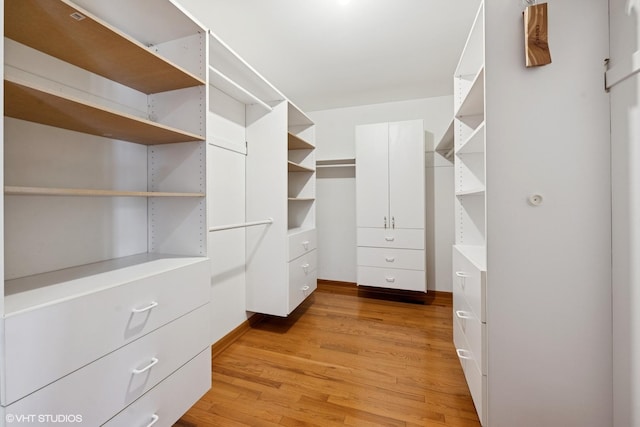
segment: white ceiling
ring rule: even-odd
[[[268,80],[303,110],[308,111],[446,95],[452,94],[452,76],[480,0],[351,0],[345,5],[341,5],[346,0],[177,0],[192,14],[224,41]]]

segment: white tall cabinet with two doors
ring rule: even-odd
[[[2,2],[4,13],[4,134],[2,140],[4,193],[3,216],[4,279],[0,301],[0,360],[0,424],[45,425],[171,426],[210,386],[210,277],[206,238],[206,32],[170,0],[113,1],[83,0],[6,0]]]
[[[426,292],[425,251],[425,158],[424,127],[422,119],[398,122],[380,123],[356,126],[356,201],[358,285]]]

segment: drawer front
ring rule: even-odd
[[[362,266],[358,266],[358,285],[370,286],[406,290],[426,292],[426,276],[424,271],[372,267]]]
[[[101,425],[194,357],[203,351],[209,349],[209,338],[210,310],[207,304],[151,333],[66,376],[7,407],[5,412],[17,416],[33,414],[76,414],[82,416],[83,425],[96,426]],[[210,366],[200,374],[210,379]]]
[[[486,341],[486,323],[482,323],[472,311],[463,296],[459,294],[454,294],[453,299],[453,311],[454,321],[457,321],[462,333],[463,333],[467,344],[467,350],[471,352],[478,365],[482,374],[487,375],[487,361],[486,352],[487,348]]]
[[[317,270],[317,251],[313,250],[306,254],[293,260],[288,263],[289,283],[303,283],[307,277]]]
[[[301,256],[302,255],[316,249],[317,240],[316,237],[316,229],[306,230],[306,231],[290,235],[289,238],[289,255],[288,260],[290,261]]]
[[[105,424],[106,427],[144,427],[149,425],[157,419],[155,426],[172,426],[201,396],[208,391],[211,386],[211,378],[209,374],[211,363],[211,352],[208,348],[160,383]]]
[[[358,265],[385,268],[394,268],[420,270],[425,271],[425,252],[422,250],[385,248],[357,247]]]
[[[289,281],[289,314],[304,301],[317,287],[317,273],[315,270],[305,275],[299,281]]]
[[[5,321],[5,377],[6,391],[2,403],[6,405],[32,392],[175,319],[180,316],[208,302],[210,298],[210,284],[209,260],[204,258],[191,264],[150,276],[112,288],[9,317]],[[64,354],[64,357],[51,357],[52,354]]]
[[[416,249],[425,250],[425,237],[424,230],[420,229],[392,229],[370,228],[357,228],[357,246],[362,247],[380,247],[393,248]]]
[[[480,270],[460,252],[454,246],[452,259],[453,269],[453,292],[464,295],[465,298],[474,314],[484,323],[486,322],[486,272]]]
[[[464,335],[458,322],[454,320],[454,339],[458,355],[465,377],[472,398],[479,418],[482,425],[486,427],[487,413],[487,376],[482,374],[476,362],[473,358],[468,349],[468,345],[464,339]]]

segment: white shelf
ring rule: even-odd
[[[183,257],[161,254],[145,253],[49,272],[5,281],[5,316],[15,315],[20,313],[96,292],[128,283],[134,280],[160,273],[201,261],[201,257]]]
[[[481,271],[486,271],[486,247],[479,245],[454,245],[454,247],[470,261]]]
[[[462,145],[456,150],[456,154],[462,154],[481,153],[485,151],[485,124],[483,121],[468,138],[460,144]]]
[[[273,111],[272,107],[255,95],[212,66],[208,66],[209,74],[209,83],[236,100],[246,105],[258,105],[268,112]]]
[[[63,196],[86,197],[196,197],[205,197],[205,193],[173,192],[159,192],[137,191],[106,190],[94,189],[64,188],[31,187],[12,186],[4,186],[4,195],[47,196]]]
[[[351,168],[355,168],[356,164],[355,163],[355,158],[346,158],[342,159],[334,159],[316,160],[316,168],[339,168],[344,167]]]
[[[455,195],[458,197],[473,196],[484,196],[485,192],[485,188],[474,188],[466,190],[456,191]]]
[[[288,201],[295,202],[304,202],[315,201],[315,198],[311,197],[306,197],[300,198],[290,197],[289,196]]]
[[[481,114],[484,112],[484,67],[482,67],[474,77],[468,90],[461,97],[461,103],[455,115],[457,118],[461,118],[465,116],[473,116]],[[457,78],[462,82],[466,76],[462,76]]]
[[[307,227],[303,226],[301,227],[297,227],[289,228],[288,231],[288,236],[291,236],[309,231],[315,229],[315,227],[313,226],[309,226]]]
[[[443,135],[434,147],[434,151],[447,154],[454,146],[454,121],[453,117]]]

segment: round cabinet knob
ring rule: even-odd
[[[542,204],[543,200],[543,199],[542,195],[536,194],[532,194],[534,195],[529,196],[528,201],[530,205],[534,206],[538,206]]]

